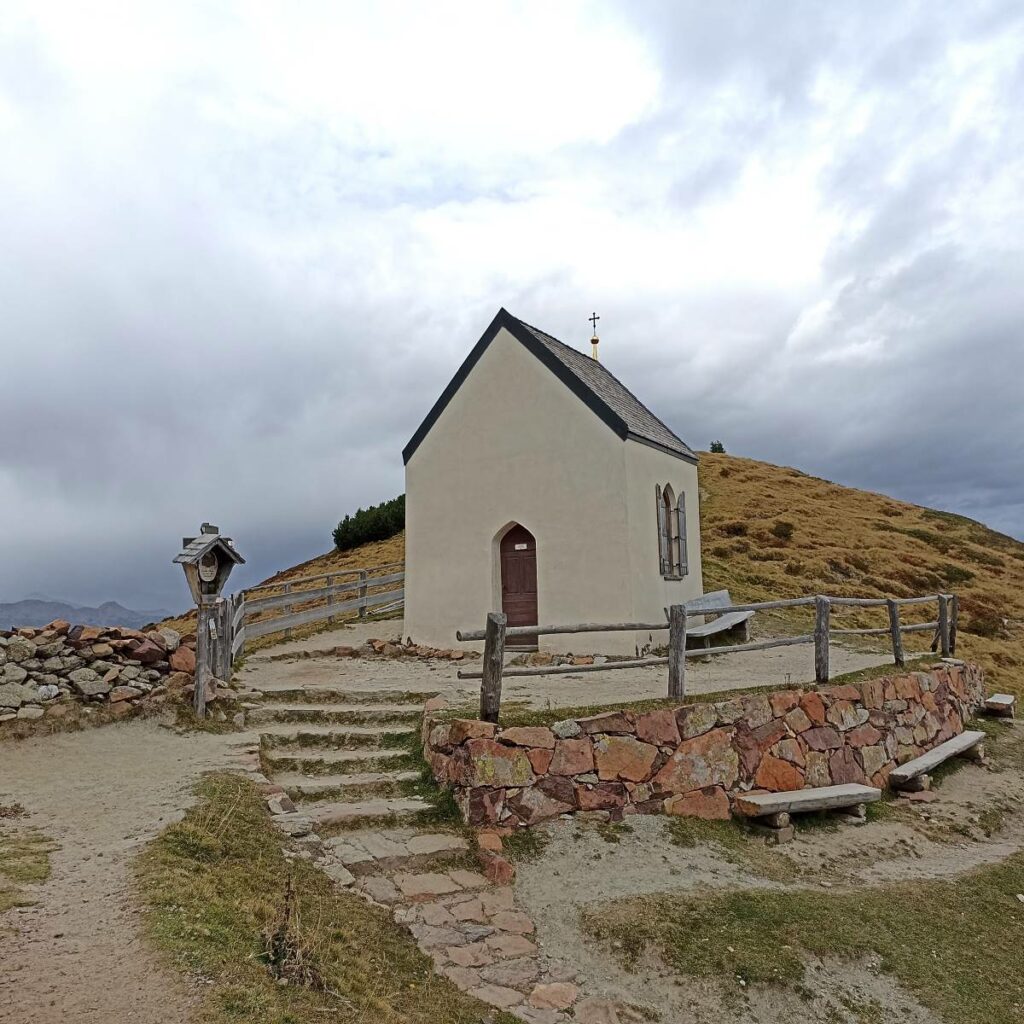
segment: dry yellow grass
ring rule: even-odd
[[[966,518],[909,504],[878,494],[845,487],[787,468],[727,455],[702,454],[700,469],[703,566],[705,590],[728,588],[736,598],[755,601],[820,593],[842,596],[916,596],[944,591],[959,594],[961,611],[958,655],[982,663],[994,685],[1024,694],[1024,544]],[[882,613],[843,611],[833,621],[836,626],[885,625]],[[935,604],[904,610],[915,621],[935,618]]]
[[[960,596],[961,614],[958,655],[981,662],[994,686],[1024,695],[1024,544],[963,517],[906,503],[879,494],[840,486],[793,469],[728,455],[704,453],[700,465],[702,544],[705,590],[728,588],[736,600],[751,601],[825,593],[841,596],[887,597],[953,592]],[[404,534],[342,553],[333,551],[271,576],[267,583],[281,583],[310,575],[404,561]],[[758,631],[804,630],[808,617],[795,613],[758,616]],[[843,610],[834,616],[835,627],[885,625],[884,612]],[[935,618],[935,605],[905,609],[906,622]],[[924,650],[925,642],[920,634],[907,640],[908,652]],[[173,620],[187,630],[194,620]]]

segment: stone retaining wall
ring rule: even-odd
[[[729,818],[734,793],[755,790],[782,791],[855,782],[885,787],[891,769],[961,732],[967,719],[984,698],[983,671],[976,665],[949,661],[924,672],[908,672],[855,684],[784,690],[641,712],[622,707],[592,717],[559,721],[551,726],[503,728],[477,720],[446,720],[435,712],[424,717],[423,736],[426,759],[439,782],[451,788],[469,824],[528,825],[566,812],[603,811],[615,820],[626,814],[663,812],[707,818]]]
[[[192,686],[195,663],[194,637],[182,637],[170,628],[144,632],[126,628],[77,627],[59,619],[40,629],[28,628],[0,632],[0,723],[17,719],[57,718],[66,714],[68,703],[102,704],[125,715],[140,701],[158,697],[165,692],[186,690]]]

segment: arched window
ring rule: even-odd
[[[667,578],[680,578],[688,574],[688,560],[685,505],[685,493],[681,492],[677,501],[670,484],[666,483],[664,487],[656,486],[656,493],[660,573]]]

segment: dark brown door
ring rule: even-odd
[[[529,626],[538,624],[536,545],[533,535],[523,527],[517,525],[510,529],[501,540],[500,549],[501,565],[502,607],[509,626]],[[506,647],[536,647],[536,636],[510,637]]]

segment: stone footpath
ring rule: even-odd
[[[624,1008],[601,998],[586,998],[573,968],[544,952],[536,941],[534,922],[517,906],[511,882],[515,871],[501,855],[501,837],[494,829],[469,840],[462,829],[448,830],[429,826],[431,804],[416,794],[417,761],[409,752],[432,701],[414,703],[421,695],[345,691],[317,688],[264,690],[246,705],[246,723],[255,731],[244,738],[247,776],[261,786],[276,824],[295,840],[299,855],[315,860],[337,884],[391,910],[395,921],[407,928],[438,970],[460,988],[493,1007],[509,1011],[528,1024],[625,1024],[633,1019]]]

